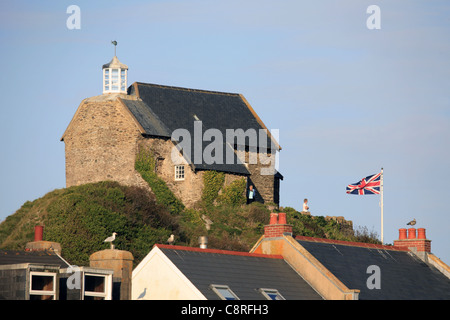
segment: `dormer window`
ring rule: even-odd
[[[116,56],[114,56],[110,63],[103,65],[103,93],[126,93],[127,87],[127,73],[128,67],[120,62]]]

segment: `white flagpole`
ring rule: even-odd
[[[380,199],[381,213],[381,240],[382,244],[384,244],[383,233],[383,168],[381,168],[380,187],[381,201]]]

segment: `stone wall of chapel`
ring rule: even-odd
[[[82,101],[75,115],[64,136],[66,168],[66,187],[107,180],[113,180],[125,185],[135,185],[143,187],[148,186],[135,170],[134,165],[138,139],[141,135],[137,127],[133,122],[132,118],[126,115],[126,110],[116,98],[105,95],[86,99]]]

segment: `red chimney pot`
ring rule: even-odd
[[[286,215],[286,213],[280,213],[282,212],[278,213],[278,224],[287,224]]]
[[[43,228],[45,227],[38,225],[36,227],[35,225],[34,232],[35,230],[34,237],[34,241],[42,241],[43,239]]]
[[[420,228],[416,229],[418,230],[418,239],[426,239],[426,235],[425,228]]]
[[[271,213],[270,216],[270,225],[272,225],[277,224],[278,214],[276,213]]]
[[[407,239],[407,229],[403,228],[399,229],[399,240]]]
[[[416,239],[416,229],[414,228],[409,228],[408,231],[408,239]]]

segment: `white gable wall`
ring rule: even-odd
[[[206,300],[206,298],[170,260],[156,245],[134,270],[132,274],[132,300]]]

